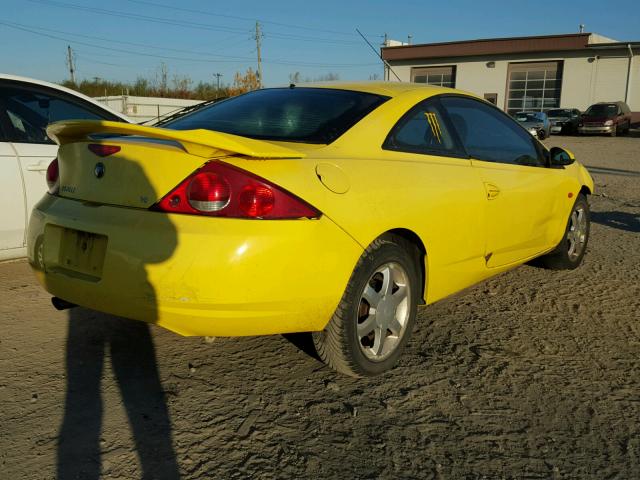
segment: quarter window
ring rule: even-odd
[[[435,100],[427,100],[412,108],[393,128],[383,145],[384,149],[429,154],[451,156],[459,156],[463,153],[454,140],[449,126],[444,119],[441,108]]]
[[[527,166],[544,166],[545,164],[530,134],[521,127],[512,119],[496,108],[479,101],[468,98],[456,97],[442,97],[441,101],[467,153],[473,158],[486,161]]]

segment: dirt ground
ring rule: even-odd
[[[161,329],[81,309],[58,313],[50,305],[48,295],[37,286],[24,260],[0,266],[0,479],[101,478],[133,479],[340,478],[492,479],[496,478],[561,479],[640,479],[640,134],[625,138],[554,137],[544,143],[568,146],[593,171],[598,193],[592,197],[592,235],[583,267],[571,272],[550,272],[527,265],[422,310],[413,337],[397,369],[382,377],[361,381],[337,375],[308,354],[305,336],[206,339],[180,337]]]

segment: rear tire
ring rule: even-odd
[[[363,253],[352,274],[342,298],[333,316],[323,331],[313,333],[313,340],[317,353],[324,362],[339,372],[355,377],[375,376],[393,368],[401,354],[411,334],[417,312],[417,304],[422,295],[422,285],[419,266],[420,256],[418,249],[404,238],[391,234],[385,234],[374,241]]]
[[[556,248],[550,253],[540,258],[542,265],[548,269],[559,270],[571,270],[577,268],[582,261],[585,254],[590,232],[590,209],[585,195],[581,193],[578,196],[571,211],[567,224],[563,238]]]

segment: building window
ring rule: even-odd
[[[509,63],[508,80],[508,88],[506,110],[510,115],[520,111],[543,111],[560,106],[560,100],[562,76],[562,61],[557,62],[517,63]]]
[[[417,83],[422,83],[446,87],[455,88],[455,80],[456,66],[439,66],[441,67],[412,68],[411,73],[411,81]]]

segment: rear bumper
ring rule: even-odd
[[[79,201],[46,195],[34,209],[30,220],[27,239],[29,260],[39,280],[48,292],[67,301],[103,312],[156,324],[184,335],[238,336],[320,330],[324,327],[335,310],[362,249],[357,243],[329,219],[278,221],[228,219],[166,214],[137,209],[88,205]],[[60,231],[90,232],[104,240],[93,254],[94,272],[80,271],[68,257],[86,246],[71,243]]]

